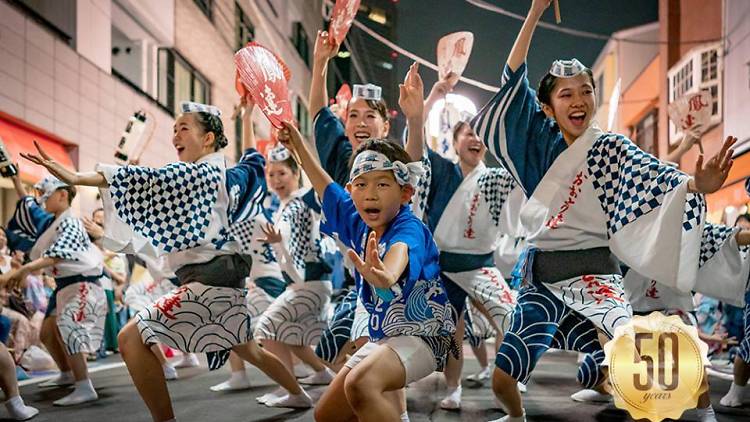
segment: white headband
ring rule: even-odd
[[[351,169],[349,181],[350,183],[363,174],[375,171],[389,170],[393,172],[396,180],[401,186],[409,184],[416,188],[419,179],[425,172],[421,162],[412,162],[405,164],[400,161],[391,161],[383,154],[375,151],[367,150],[357,155]]]
[[[567,78],[574,77],[582,72],[587,68],[578,60],[574,58],[570,60],[555,60],[550,68],[549,73],[556,77],[561,78]]]
[[[282,162],[290,158],[290,153],[288,149],[281,145],[277,146],[279,147],[274,148],[269,151],[269,162]]]
[[[381,87],[373,84],[365,84],[367,85],[353,84],[352,97],[355,98],[361,98],[367,100],[378,101],[382,99],[382,91]]]
[[[189,113],[202,112],[210,114],[219,117],[221,116],[221,112],[219,108],[213,105],[209,105],[193,102],[189,102],[185,101],[180,103],[180,108],[182,113]]]

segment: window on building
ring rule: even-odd
[[[23,9],[31,18],[40,23],[52,31],[60,38],[70,45],[72,45],[76,35],[76,19],[77,9],[76,0],[15,0],[15,5]]]
[[[169,49],[160,49],[158,62],[159,68],[158,101],[170,110],[175,114],[179,114],[179,104],[183,101],[193,101],[202,103],[206,103],[210,102],[209,93],[209,85],[207,79],[191,66],[189,63],[173,50]]]
[[[235,2],[235,11],[236,43],[237,49],[244,47],[249,42],[254,40],[255,35],[253,26],[248,16],[244,12],[238,2]]]
[[[643,150],[651,154],[656,154],[656,141],[658,137],[658,109],[653,109],[633,127],[633,138],[636,144]]]
[[[721,121],[722,85],[721,52],[719,44],[694,48],[669,70],[667,76],[669,87],[669,102],[675,101],[685,95],[707,90],[711,93],[712,101],[712,114],[711,127]],[[682,139],[682,134],[670,120],[669,137],[671,145],[678,142]]]
[[[299,124],[300,133],[305,136],[310,136],[311,132],[311,126],[309,113],[307,109],[298,97],[295,103],[294,114],[296,119]]]
[[[194,0],[195,3],[203,13],[209,20],[212,20],[212,12],[213,0]]]
[[[296,50],[302,59],[309,68],[310,65],[310,51],[309,40],[307,35],[301,22],[294,22],[293,27],[291,40]]]

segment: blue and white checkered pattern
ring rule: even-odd
[[[314,238],[313,234],[316,232],[314,225],[315,221],[312,210],[304,204],[301,198],[296,198],[289,202],[282,212],[281,220],[290,226],[291,232],[288,247],[290,254],[292,255],[294,267],[301,272],[306,268],[305,262],[323,262],[320,245],[320,237]]]
[[[432,169],[426,148],[420,162],[424,170],[424,174],[419,179],[415,188],[415,193],[412,199],[412,212],[420,218],[425,215],[429,193],[429,189],[432,177]]]
[[[515,182],[510,173],[503,168],[488,168],[482,176],[478,179],[477,183],[484,200],[488,203],[492,220],[495,226],[499,226],[501,214],[509,194],[515,186]]]
[[[361,175],[374,171],[392,171],[398,183],[403,186],[409,184],[414,187],[418,186],[419,179],[424,173],[424,169],[421,162],[412,162],[405,164],[399,161],[391,161],[383,154],[375,151],[367,150],[357,155],[351,169],[349,181],[351,182]]]
[[[688,193],[683,218],[683,231],[689,231],[698,226],[703,221],[705,213],[706,207],[705,197],[703,195]]]
[[[701,267],[708,261],[721,249],[725,242],[732,237],[736,229],[732,227],[716,224],[706,223],[703,229],[703,233],[701,241],[699,267]]]
[[[628,139],[620,135],[606,134],[597,139],[588,154],[588,169],[597,196],[609,218],[607,223],[609,235],[613,235],[625,226],[661,206],[667,193],[673,190],[689,176],[661,162],[656,158],[640,149]],[[693,220],[701,220],[703,213],[691,208],[690,212],[694,214],[685,224],[692,224]]]
[[[215,106],[199,103],[186,101],[180,103],[180,108],[182,113],[189,113],[202,112],[221,117],[221,112],[219,108]]]
[[[121,167],[114,175],[110,188],[114,204],[120,218],[154,245],[167,253],[181,251],[198,246],[204,239],[209,227],[212,210],[216,203],[221,181],[221,169],[206,163],[173,163],[158,169],[134,166]]]
[[[74,253],[77,252],[84,252],[92,245],[80,219],[75,218],[64,218],[57,227],[57,238],[53,244],[44,252],[43,256],[47,257],[58,258],[63,260],[74,261],[78,260]]]

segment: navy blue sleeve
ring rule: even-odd
[[[230,216],[231,222],[243,220],[257,214],[261,211],[263,200],[267,191],[265,176],[265,159],[262,154],[252,148],[248,148],[244,153],[236,165],[226,171],[226,186],[230,201]]]
[[[44,232],[54,219],[52,214],[45,211],[32,196],[25,196],[18,201],[13,215],[7,226],[9,231],[16,232],[20,237],[29,239],[33,242],[40,235]]]
[[[349,160],[352,154],[352,147],[345,133],[344,127],[340,119],[332,113],[329,107],[323,107],[318,113],[314,121],[314,134],[317,152],[323,169],[328,173],[335,182],[342,186],[347,184],[349,177]]]
[[[506,64],[503,74],[501,88],[497,93],[480,111],[472,122],[472,126],[477,134],[484,142],[491,153],[495,156],[520,184],[529,197],[556,157],[565,149],[566,145],[558,128],[552,119],[547,118],[537,101],[535,91],[530,88],[527,76],[527,68],[525,63],[513,72]]]

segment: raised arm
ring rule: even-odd
[[[28,195],[21,181],[20,176],[21,175],[17,174],[13,176],[12,175],[12,180],[14,187],[15,190],[19,198],[22,198]]]
[[[445,98],[448,93],[452,91],[459,79],[459,77],[453,71],[435,83],[424,103],[424,120],[426,121],[432,108],[437,101]]]
[[[108,184],[104,176],[98,172],[88,172],[84,173],[71,171],[67,169],[47,154],[35,140],[34,144],[38,151],[39,155],[23,153],[21,153],[22,157],[30,161],[35,164],[45,167],[51,174],[63,182],[70,185],[76,185],[100,187],[107,187]]]
[[[320,198],[323,198],[325,191],[329,184],[333,183],[333,179],[327,174],[313,154],[306,142],[304,142],[300,133],[294,125],[288,122],[284,122],[284,128],[279,131],[278,139],[289,150],[295,152],[303,169],[312,183],[313,188]]]
[[[254,130],[252,120],[252,115],[255,105],[253,101],[246,98],[243,98],[241,105],[244,109],[241,119],[242,119],[242,143],[243,151],[251,148],[256,149],[257,145],[254,133]]]
[[[309,102],[310,112],[315,116],[321,109],[327,105],[328,101],[327,84],[327,71],[328,61],[338,53],[339,46],[330,42],[328,31],[318,31],[315,43],[314,50],[313,64]]]
[[[406,118],[408,127],[408,134],[405,149],[412,161],[418,161],[422,158],[424,146],[424,102],[423,83],[419,73],[419,66],[416,62],[411,65],[407,73],[403,84],[399,85],[400,92],[399,105]]]
[[[517,70],[526,60],[529,48],[534,31],[543,13],[551,5],[551,0],[533,0],[531,7],[513,46],[510,54],[507,60],[507,64],[511,71]]]

